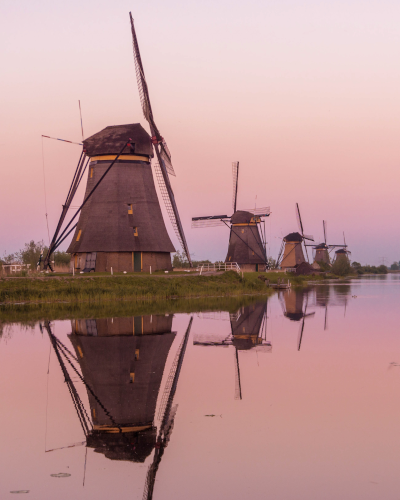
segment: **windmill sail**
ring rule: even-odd
[[[236,162],[232,162],[232,166],[233,186],[233,202],[232,200],[233,206],[233,213],[237,212],[236,211],[237,203],[238,181],[239,169],[239,163],[238,161]]]
[[[234,395],[235,400],[242,400],[241,380],[240,377],[240,369],[239,362],[238,349],[235,349],[235,397]]]
[[[192,267],[192,263],[189,251],[172,189],[169,178],[168,173],[175,175],[171,160],[171,155],[164,139],[161,135],[154,121],[149,95],[147,83],[145,77],[132,15],[130,12],[130,18],[133,43],[133,49],[136,74],[140,99],[144,116],[149,123],[151,132],[153,145],[164,182],[166,194],[169,199],[167,208],[171,221],[173,220],[174,231],[179,234],[179,241],[185,253],[190,266]],[[164,202],[166,199],[164,195]]]
[[[183,339],[176,355],[166,386],[167,392],[164,392],[162,405],[163,413],[152,464],[149,467],[146,479],[143,496],[143,500],[151,500],[153,496],[154,487],[156,476],[165,448],[168,444],[174,424],[175,415],[177,410],[177,405],[172,406],[186,349],[193,320],[192,316]]]

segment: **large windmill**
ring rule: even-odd
[[[150,126],[151,136],[138,123],[108,127],[83,141],[83,150],[44,264],[44,268],[51,268],[50,260],[52,254],[73,230],[75,235],[67,251],[72,254],[71,267],[82,272],[95,271],[145,271],[161,269],[172,269],[170,253],[175,251],[166,229],[158,199],[151,169],[151,158],[156,156],[155,171],[170,220],[190,264],[191,259],[170,181],[169,175],[175,175],[169,150],[155,123],[132,17],[130,13],[134,58],[139,92],[143,113]],[[69,223],[65,224],[67,213],[87,167],[88,171],[84,200]]]
[[[291,268],[297,268],[299,265],[308,261],[308,257],[307,248],[305,244],[305,240],[314,241],[313,236],[305,235],[304,231],[298,203],[296,203],[296,215],[299,228],[299,232],[294,232],[286,235],[283,239],[277,262],[278,266],[283,269]],[[304,242],[304,247],[307,257],[307,261],[304,256],[303,249],[303,244]]]
[[[315,251],[313,266],[319,267],[319,262],[322,262],[326,264],[330,264],[331,262],[329,253],[335,248],[345,248],[347,244],[342,245],[334,244],[327,244],[327,224],[325,220],[323,220],[323,224],[324,242],[316,245],[306,244],[306,246],[311,246]]]
[[[270,211],[269,207],[256,208],[248,210],[237,210],[238,181],[239,177],[239,162],[232,162],[233,184],[233,213],[231,216],[225,215],[201,216],[192,218],[192,228],[199,228],[221,226],[226,226],[230,229],[230,233],[228,250],[225,262],[230,263],[236,263],[240,266],[241,270],[248,271],[259,271],[264,270],[269,267],[266,251],[265,226],[265,222],[264,218],[270,216]]]
[[[221,338],[214,334],[201,334],[196,336],[193,343],[200,346],[234,346],[235,389],[235,399],[242,400],[242,392],[240,371],[239,358],[239,352],[249,350],[254,348],[258,351],[263,352],[271,352],[272,348],[271,342],[267,340],[267,301],[255,304],[242,307],[234,314],[230,314],[231,333],[227,336],[225,335]]]

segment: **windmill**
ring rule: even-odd
[[[233,213],[231,216],[225,215],[201,216],[192,218],[192,228],[199,228],[221,226],[227,226],[230,230],[230,235],[227,255],[225,261],[227,263],[237,263],[242,270],[251,271],[255,271],[264,270],[269,267],[266,251],[265,224],[265,217],[270,216],[270,211],[269,207],[256,208],[247,210],[237,210],[238,181],[239,177],[239,162],[232,162],[233,186],[233,197],[232,201],[233,209]]]
[[[342,248],[338,249],[340,250],[335,251],[335,262],[339,260],[343,259],[347,260],[348,263],[350,259],[349,256],[351,253],[348,249],[347,251],[347,247],[344,231],[343,233],[344,245],[342,245]]]
[[[304,231],[298,203],[296,203],[296,215],[299,228],[299,232],[294,232],[286,235],[283,239],[277,261],[278,265],[281,269],[291,268],[290,269],[296,268],[300,265],[308,262],[308,255],[307,248],[305,244],[305,240],[314,241],[313,236],[305,235]],[[307,262],[304,256],[302,244],[303,242],[307,258]]]
[[[313,267],[320,267],[318,262],[322,262],[329,265],[330,263],[330,252],[335,248],[341,248],[347,245],[327,244],[327,224],[325,220],[323,220],[323,224],[324,242],[317,245],[306,244],[306,246],[311,246],[315,251]]]
[[[166,361],[175,333],[171,332],[172,316],[153,315],[130,318],[107,318],[99,320],[81,320],[72,322],[73,332],[69,337],[75,349],[76,356],[53,334],[49,321],[44,324],[60,365],[86,438],[86,446],[112,460],[122,460],[143,463],[154,449],[154,456],[147,474],[143,498],[147,500],[152,498],[156,474],[173,428],[177,407],[173,403],[193,320],[191,317],[184,336],[178,348],[168,376],[159,407],[159,427],[154,426],[156,405]],[[87,412],[69,373],[72,370],[87,388],[91,413]],[[138,349],[136,345],[125,345],[134,339],[142,344]]]
[[[242,400],[242,392],[240,371],[239,358],[239,352],[249,350],[254,348],[260,352],[271,352],[272,348],[271,342],[267,340],[266,336],[267,320],[267,301],[242,307],[234,314],[230,314],[231,333],[227,336],[220,338],[213,334],[201,335],[197,336],[194,340],[194,345],[203,346],[234,346],[235,390],[235,400]]]
[[[307,313],[308,303],[308,292],[306,295],[303,290],[299,291],[293,289],[289,289],[282,293],[279,297],[283,308],[284,316],[288,317],[292,321],[300,322],[299,332],[298,337],[298,350],[300,351],[304,330],[305,323],[305,319],[315,315],[315,312]],[[305,297],[305,306],[304,303],[304,295]]]
[[[50,257],[64,240],[74,231],[73,239],[67,251],[71,254],[71,267],[80,272],[96,271],[137,272],[161,269],[172,269],[170,253],[175,251],[165,226],[155,187],[151,166],[151,158],[156,157],[155,172],[171,223],[190,264],[191,259],[170,181],[169,175],[175,175],[169,150],[155,123],[132,16],[130,12],[134,59],[139,92],[143,113],[150,126],[151,137],[139,123],[107,127],[83,141],[83,150],[56,229],[44,262],[44,269],[51,268]],[[69,223],[65,224],[67,213],[87,168],[87,183],[84,200]]]

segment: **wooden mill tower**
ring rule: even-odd
[[[85,140],[84,145],[85,154],[90,158],[85,199],[117,156],[127,139],[131,138],[130,144],[119,157],[82,209],[72,241],[67,251],[71,254],[71,264],[78,271],[90,271],[109,272],[112,267],[114,272],[145,271],[163,269],[172,269],[170,253],[175,251],[165,226],[154,183],[150,162],[153,155],[153,149],[150,137],[139,123],[119,126],[110,126]]]

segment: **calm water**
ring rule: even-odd
[[[234,499],[400,499],[400,278],[396,276],[364,278],[347,285],[323,285],[302,292],[290,291],[229,311],[92,319],[44,322],[27,327],[19,324],[4,325],[0,346],[0,443],[0,498],[63,499]]]

